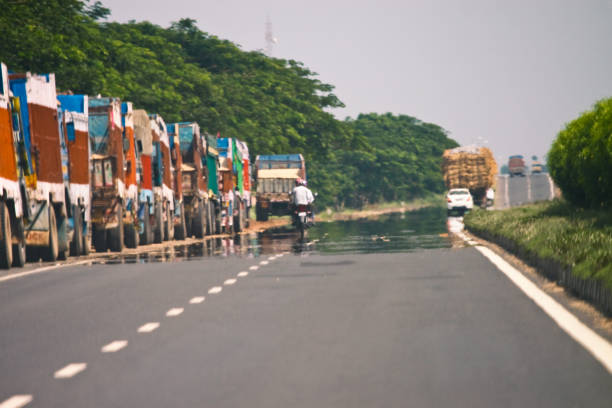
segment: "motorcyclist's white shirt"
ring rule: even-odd
[[[293,193],[294,205],[308,205],[314,201],[314,197],[311,191],[307,187],[303,186],[298,186],[294,188]]]

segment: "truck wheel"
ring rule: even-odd
[[[87,229],[85,234],[83,234],[82,249],[82,255],[89,255],[91,250],[91,224],[88,224]]]
[[[5,269],[10,269],[12,262],[12,236],[10,218],[9,214],[8,209],[4,201],[0,201],[0,232],[3,236],[0,236],[0,268]]]
[[[139,243],[139,235],[136,226],[133,222],[126,225],[125,228],[124,235],[125,233],[125,239],[126,247],[129,248],[137,248]]]
[[[149,206],[148,202],[144,202],[143,219],[143,229],[141,232],[139,241],[143,245],[149,245],[152,241],[151,237],[152,231],[149,210]]]
[[[198,203],[198,207],[196,211],[196,214],[192,222],[192,229],[193,235],[197,238],[203,238],[205,234],[206,228],[206,213],[202,199]]]
[[[98,226],[94,226],[93,231],[93,243],[96,253],[103,253],[107,251],[107,247],[106,230]]]
[[[166,211],[166,216],[165,229],[164,233],[166,242],[174,239],[174,228],[173,213],[170,209],[168,204]]]
[[[124,240],[123,217],[123,207],[120,205],[117,212],[118,224],[115,228],[109,230],[109,248],[114,252],[122,252],[124,245]]]
[[[262,221],[261,210],[261,206],[260,206],[259,202],[257,202],[256,207],[256,221]]]
[[[53,205],[50,203],[48,204],[49,208],[49,246],[45,249],[43,257],[45,261],[50,261],[52,262],[57,260],[59,254],[58,239],[58,233],[55,212]]]
[[[154,217],[155,221],[154,232],[154,243],[160,243],[164,240],[162,217],[162,202],[156,204],[155,208]]]
[[[181,203],[180,208],[180,212],[179,223],[175,228],[175,239],[178,240],[184,240],[186,235],[185,217],[184,210],[184,205],[185,204]]]
[[[70,254],[73,256],[79,256],[82,251],[83,234],[82,229],[82,215],[79,207],[74,205],[72,209],[73,219],[73,227],[74,231],[73,234],[73,238],[70,244]]]
[[[13,266],[18,267],[24,267],[26,260],[26,252],[25,233],[23,221],[23,217],[15,220],[15,230],[14,234],[17,238],[18,242],[17,244],[13,244],[12,250],[13,254]]]
[[[221,210],[217,211],[216,205],[215,207],[215,215],[216,213],[215,220],[215,233],[217,234],[221,234],[222,226],[222,217]]]

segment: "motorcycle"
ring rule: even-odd
[[[298,205],[295,210],[294,223],[300,234],[300,239],[302,240],[304,239],[305,231],[308,228],[312,225],[312,211],[308,205]]]

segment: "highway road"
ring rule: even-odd
[[[378,221],[357,221],[318,225],[304,244],[289,232],[272,233],[222,245],[219,253],[160,257],[114,258],[105,263],[70,266],[0,281],[0,407],[441,407],[610,407],[612,400],[612,364],[605,366],[605,340],[599,344],[603,357],[581,343],[583,332],[569,332],[562,318],[554,319],[521,289],[471,241],[457,246],[448,234],[444,209],[390,216]]]
[[[507,175],[499,175],[497,179],[497,185],[495,201],[495,208],[500,209],[517,206],[538,201],[544,201],[553,199],[555,195],[555,190],[553,181],[547,173],[541,174],[530,174],[523,177],[518,176],[510,177]]]

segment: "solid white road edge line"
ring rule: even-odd
[[[238,273],[237,276],[240,277],[244,277],[248,276],[249,272],[247,271],[242,271]]]
[[[33,399],[32,395],[15,395],[0,403],[0,408],[20,408],[30,403]]]
[[[151,323],[147,323],[138,328],[138,332],[141,333],[149,333],[159,328],[160,324],[159,322],[149,322]]]
[[[217,294],[221,292],[222,291],[222,287],[218,286],[216,286],[209,289],[208,293],[211,294]]]
[[[41,273],[65,267],[81,265],[93,262],[91,260],[83,260],[85,261],[80,261],[72,263],[51,265],[27,271],[0,277],[0,282],[16,279],[18,278]]]
[[[166,316],[170,317],[174,317],[179,315],[183,313],[184,309],[185,308],[173,308],[169,310],[168,310],[166,314]]]
[[[54,374],[54,378],[59,379],[65,379],[70,378],[85,370],[88,364],[85,363],[72,363],[58,370]]]
[[[102,347],[101,350],[102,353],[113,353],[118,351],[126,347],[129,341],[125,340],[118,340],[110,343]]]
[[[188,302],[191,304],[198,304],[202,303],[205,299],[205,297],[204,296],[200,296],[198,297],[194,297]]]
[[[488,248],[480,246],[474,247],[488,259],[518,287],[558,324],[558,326],[577,342],[580,344],[604,366],[611,375],[612,373],[612,344],[589,328],[576,317],[555,300],[540,289],[520,272],[509,264],[503,259]]]
[[[229,278],[231,279],[228,279],[224,281],[224,285],[232,285],[236,283],[237,279],[233,278]]]
[[[255,265],[250,267],[249,266],[249,270],[255,271],[255,269],[256,271],[259,267]]]

